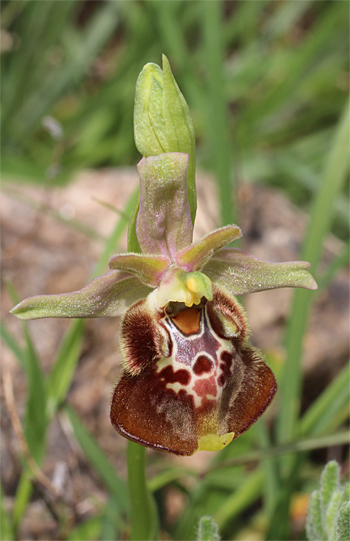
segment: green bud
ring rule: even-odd
[[[143,157],[156,156],[163,153],[178,152],[189,154],[189,163],[187,177],[188,198],[190,207],[192,223],[194,222],[196,210],[195,163],[195,136],[193,123],[188,106],[174,78],[167,58],[163,55],[163,69],[152,63],[146,64],[139,76],[136,85],[134,116],[134,133],[136,146]]]

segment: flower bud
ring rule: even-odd
[[[163,70],[157,64],[149,63],[145,65],[138,78],[136,86],[134,116],[134,133],[136,146],[141,154],[146,157],[172,152],[181,152],[189,155],[189,163],[187,177],[188,198],[191,212],[192,224],[194,221],[196,210],[195,165],[195,136],[193,123],[188,106],[174,78],[167,58],[163,54]]]

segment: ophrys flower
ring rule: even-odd
[[[240,229],[233,224],[212,232],[197,242],[192,243],[192,225],[187,195],[186,174],[189,155],[180,153],[167,153],[142,159],[138,166],[141,185],[140,206],[137,219],[136,232],[142,254],[130,253],[115,255],[110,260],[110,272],[97,278],[80,291],[65,294],[30,297],[11,310],[18,318],[122,316],[120,336],[123,370],[114,392],[111,407],[111,421],[116,430],[128,438],[147,446],[183,455],[190,455],[199,450],[219,450],[250,427],[269,405],[276,391],[276,382],[261,353],[249,344],[249,332],[244,313],[234,295],[282,287],[300,287],[315,289],[317,284],[308,272],[309,264],[305,262],[271,263],[260,260],[241,250],[223,247],[241,235]]]

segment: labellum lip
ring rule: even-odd
[[[111,421],[116,430],[128,438],[146,446],[180,455],[187,456],[199,450],[219,450],[248,429],[260,416],[270,403],[276,391],[276,381],[271,371],[264,362],[259,352],[246,342],[245,319],[238,302],[223,290],[214,287],[213,301],[206,302],[201,308],[193,307],[179,310],[172,318],[164,311],[151,313],[151,305],[146,298],[129,309],[122,323],[121,343],[125,362],[125,370],[114,392],[111,407]],[[225,328],[230,329],[234,324],[242,330],[234,337],[225,335]],[[162,354],[165,350],[162,340],[169,340],[167,357]],[[222,318],[230,319],[230,326],[222,326]],[[145,358],[145,346],[148,353]]]
[[[233,295],[284,287],[318,288],[308,270],[310,265],[306,262],[272,263],[260,260],[241,250],[223,247],[242,234],[236,225],[228,225],[210,233],[193,244],[192,238],[195,203],[194,162],[194,135],[180,95],[165,60],[163,75],[164,92],[176,90],[178,111],[170,110],[164,118],[163,133],[169,137],[168,122],[177,151],[142,158],[138,166],[141,186],[139,208],[134,213],[130,238],[143,253],[116,254],[110,261],[111,272],[97,278],[80,291],[57,295],[43,295],[26,299],[13,309],[12,313],[22,319],[50,317],[82,317],[123,316],[120,341],[124,371],[114,393],[111,408],[111,421],[116,429],[128,438],[147,446],[181,455],[189,455],[198,450],[218,450],[249,428],[267,408],[276,391],[276,380],[264,361],[262,355],[248,343],[249,330],[242,310]],[[172,129],[175,113],[185,128],[185,132]],[[153,134],[153,127],[139,125],[139,134]],[[191,156],[182,152],[184,139]],[[188,200],[188,193],[191,197],[191,210]],[[188,191],[187,178],[191,183]]]

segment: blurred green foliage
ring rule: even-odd
[[[1,40],[2,62],[2,175],[7,181],[68,182],[79,168],[136,164],[139,158],[133,139],[133,114],[135,83],[142,68],[148,62],[160,63],[162,52],[168,57],[176,79],[190,107],[196,130],[198,164],[214,172],[219,186],[222,223],[232,222],[238,210],[227,194],[241,182],[263,182],[283,189],[293,200],[311,210],[310,228],[302,251],[325,287],[348,259],[348,252],[340,255],[321,276],[318,267],[324,238],[331,229],[342,237],[348,237],[349,218],[345,183],[348,173],[348,48],[349,26],[347,1],[244,0],[228,2],[130,0],[126,1],[7,1],[2,2]],[[250,535],[273,540],[290,540],[293,532],[289,511],[295,493],[316,488],[319,470],[309,459],[309,450],[347,442],[347,435],[342,428],[349,415],[349,366],[344,369],[305,412],[300,415],[302,344],[311,305],[318,293],[296,292],[286,340],[286,361],[281,374],[280,406],[272,432],[268,427],[269,413],[233,444],[214,456],[209,470],[200,478],[195,470],[169,466],[164,457],[153,458],[156,474],[147,482],[158,504],[161,530],[167,539],[195,540],[197,524],[203,515],[212,516],[224,539],[238,539],[249,520]],[[77,441],[108,496],[99,513],[63,533],[65,507],[59,517],[62,538],[83,540],[125,538],[125,527],[130,517],[129,503],[124,496],[125,485],[98,444],[66,401],[83,344],[84,322],[73,321],[55,357],[50,373],[44,375],[27,324],[23,324],[24,345],[20,345],[7,327],[1,326],[1,337],[26,374],[28,394],[23,423],[29,449],[39,465],[45,461],[48,428],[57,414],[69,421]],[[11,510],[1,505],[1,530],[3,539],[16,539],[31,496],[34,475],[24,463]],[[169,485],[186,496],[185,512],[172,525],[167,522],[162,501]],[[104,270],[110,254],[114,252],[127,221],[121,216],[105,246],[96,274]],[[63,137],[51,137],[42,119],[50,115],[63,127]],[[130,216],[137,194],[129,200],[125,213]],[[57,161],[61,167],[57,175],[51,172]],[[8,286],[15,304],[17,294]]]
[[[306,531],[309,541],[327,540],[328,541],[348,541],[350,532],[350,482],[340,485],[340,468],[338,463],[334,460],[327,463],[322,473],[320,483],[320,489],[312,492],[309,502],[306,527]]]
[[[52,115],[62,124],[64,131],[64,150],[59,180],[71,179],[76,168],[135,164],[139,158],[133,139],[132,123],[135,80],[146,62],[160,63],[162,52],[168,56],[176,79],[189,104],[195,124],[199,165],[213,169],[226,192],[234,180],[266,182],[284,188],[299,203],[305,203],[318,188],[324,159],[333,130],[348,95],[348,42],[349,22],[346,2],[280,1],[218,2],[156,1],[54,2],[23,1],[12,0],[2,2],[2,88],[3,92],[2,165],[4,176],[42,181],[52,160],[53,142],[41,125],[44,115]],[[222,194],[223,222],[232,221],[232,201]],[[339,220],[348,221],[346,202],[340,199],[337,203]]]

